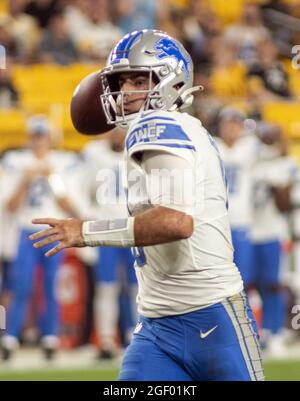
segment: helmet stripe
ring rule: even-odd
[[[113,64],[117,63],[121,60],[119,59],[128,58],[129,52],[131,47],[136,40],[141,34],[142,36],[143,31],[139,31],[133,35],[129,35],[128,38],[123,38],[117,45],[112,53],[111,58],[111,63]]]

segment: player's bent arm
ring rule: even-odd
[[[148,246],[161,244],[189,238],[193,232],[193,217],[180,211],[160,206],[157,206],[144,212],[140,213],[134,217],[130,217],[126,219],[101,220],[84,222],[82,230],[85,245],[90,246],[112,246],[119,247]]]
[[[49,186],[50,187],[55,198],[56,202],[61,209],[68,215],[72,217],[79,217],[79,215],[70,199],[68,195],[68,192],[65,184],[62,178],[58,174],[52,173],[47,178]]]
[[[193,217],[182,212],[171,209],[165,207],[157,206],[136,216],[125,219],[90,221],[85,222],[79,219],[69,219],[61,220],[48,218],[32,220],[34,224],[47,224],[51,227],[38,232],[28,237],[32,240],[41,240],[33,244],[35,248],[40,248],[58,241],[60,242],[56,246],[46,253],[46,256],[52,256],[63,249],[73,247],[96,246],[130,247],[135,246],[147,246],[156,245],[189,238],[193,232]]]
[[[289,212],[292,208],[291,199],[291,185],[286,186],[282,187],[278,187],[272,186],[271,188],[276,206],[280,212],[285,213]]]
[[[29,176],[25,175],[12,195],[8,200],[6,204],[6,208],[10,213],[14,213],[21,207],[25,200],[27,195],[28,190],[31,180]]]
[[[189,238],[193,232],[193,216],[195,197],[195,185],[193,177],[193,171],[189,163],[181,157],[161,151],[146,151],[142,158],[141,166],[147,174],[147,195],[152,207],[132,217],[121,219],[90,221],[85,222],[75,219],[62,220],[50,219],[36,219],[32,223],[49,225],[53,228],[44,230],[31,236],[32,240],[43,239],[33,245],[38,248],[60,240],[60,244],[45,254],[51,256],[60,250],[69,247],[92,246],[107,246],[124,247],[157,245]]]

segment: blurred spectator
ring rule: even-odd
[[[34,17],[38,22],[40,27],[43,28],[47,27],[49,23],[52,16],[60,9],[58,0],[33,0],[35,1],[30,1],[25,8],[25,12],[30,15]]]
[[[262,8],[263,12],[266,9],[270,9],[278,11],[285,13],[288,13],[289,9],[289,6],[281,0],[268,0],[266,1],[265,1],[261,8]]]
[[[278,51],[275,44],[269,39],[259,42],[257,47],[258,53],[258,61],[249,68],[248,75],[251,77],[258,77],[259,81],[254,82],[253,86],[250,81],[250,87],[256,97],[263,101],[268,100],[278,100],[278,97],[291,98],[292,94],[289,85],[289,78],[284,66],[278,59]]]
[[[258,5],[249,3],[246,3],[244,9],[240,22],[229,26],[225,31],[225,39],[236,52],[238,57],[248,63],[254,62],[257,58],[256,47],[258,42],[269,37],[270,33],[267,28],[263,24],[261,11]]]
[[[48,30],[45,32],[40,44],[40,57],[43,62],[49,63],[53,62],[59,64],[65,65],[73,63],[78,60],[78,53],[76,48],[74,44],[67,31],[67,30],[63,15],[61,13],[57,13],[51,17]]]
[[[149,29],[157,27],[157,15],[159,11],[159,4],[162,2],[157,2],[150,0],[116,0],[115,4],[115,8],[117,15],[117,25],[120,27],[124,34],[131,32],[135,30]]]
[[[11,62],[7,57],[6,62],[6,69],[0,69],[0,109],[6,109],[16,107],[18,106],[19,94],[17,89],[12,79],[12,73]]]
[[[88,7],[89,9],[90,0],[75,0],[65,7],[64,12],[66,24],[69,32],[74,41],[81,35],[81,31],[87,29],[90,23],[89,12]]]
[[[262,9],[263,13],[263,17],[265,26],[272,32],[273,39],[277,46],[281,55],[288,57],[290,56],[290,48],[293,43],[299,43],[294,41],[294,35],[300,32],[300,21],[299,19],[300,15],[293,15],[294,7],[286,2],[281,1],[277,0],[272,0],[263,5]]]
[[[246,92],[246,68],[241,62],[234,57],[234,51],[230,45],[226,42],[222,36],[218,36],[210,39],[210,45],[209,49],[212,61],[212,85],[214,94],[225,102],[232,101],[232,98],[241,98],[245,96]]]
[[[184,30],[186,38],[190,44],[189,51],[195,63],[208,62],[210,47],[210,38],[220,34],[221,30],[220,21],[217,17],[205,4],[202,0],[196,0],[191,2],[190,9],[190,15],[184,20]]]
[[[69,32],[74,42],[80,50],[83,55],[89,60],[104,61],[107,57],[111,49],[122,36],[122,31],[112,23],[112,19],[110,13],[109,0],[88,0],[84,1],[77,1],[76,6],[80,6],[76,11],[75,7],[70,5],[66,10],[66,19]]]
[[[203,91],[199,91],[195,93],[195,99],[193,105],[193,109],[192,113],[197,116],[203,124],[213,136],[216,132],[216,118],[219,112],[223,105],[222,101],[214,94],[213,90],[211,69],[204,65],[198,65],[195,70],[194,85],[203,85]]]
[[[185,22],[188,14],[184,9],[177,7],[171,7],[168,14],[168,18],[164,24],[164,30],[169,34],[181,42],[189,53],[191,50],[192,44],[189,37],[186,35],[185,26]]]
[[[14,59],[18,58],[17,57],[17,44],[12,34],[10,25],[11,21],[10,17],[5,15],[0,15],[0,45],[4,46],[4,47],[6,51],[6,55]]]
[[[18,56],[18,60],[23,62],[32,61],[34,57],[34,55],[39,39],[40,34],[36,21],[33,17],[24,13],[24,10],[26,2],[25,0],[9,0],[8,4],[9,8],[10,17],[11,17],[10,23],[11,31],[12,35],[16,42],[17,46]]]

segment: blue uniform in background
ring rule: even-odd
[[[30,220],[45,215],[50,215],[57,218],[66,217],[59,206],[52,188],[47,178],[41,174],[35,177],[29,185],[25,199],[15,214],[20,231],[15,259],[12,263],[10,275],[12,299],[7,312],[7,325],[3,342],[5,346],[5,338],[13,338],[17,340],[20,335],[25,320],[28,303],[33,292],[35,272],[38,267],[43,268],[43,284],[45,304],[41,320],[37,322],[43,337],[56,337],[59,333],[59,307],[55,292],[57,272],[62,261],[64,253],[60,253],[50,258],[45,257],[43,250],[35,249],[28,237],[36,230]],[[43,160],[36,159],[33,153],[29,149],[20,152],[8,160],[7,172],[8,188],[7,200],[11,197],[22,179],[25,171],[33,168],[37,171],[46,167],[62,179],[69,170],[74,165],[75,159],[73,155],[69,155],[58,152],[50,151]],[[65,185],[66,181],[62,181],[62,185]]]
[[[59,307],[55,295],[55,291],[57,272],[63,258],[63,253],[60,253],[50,258],[45,257],[43,249],[34,249],[27,237],[35,231],[23,230],[20,235],[20,240],[16,259],[12,266],[12,288],[13,298],[7,314],[7,323],[6,334],[11,336],[18,337],[23,325],[29,299],[32,294],[34,281],[34,274],[38,266],[43,267],[44,291],[46,303],[46,307],[42,322],[42,335],[58,335],[59,321]],[[51,245],[47,247],[51,250]]]

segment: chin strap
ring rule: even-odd
[[[192,94],[193,93],[200,90],[201,91],[205,90],[204,89],[204,87],[200,85],[199,86],[195,86],[189,89],[188,89],[184,92],[182,94],[176,101],[174,105],[168,110],[170,111],[174,111],[178,109],[183,107],[184,108],[188,107],[193,103],[194,97]]]

